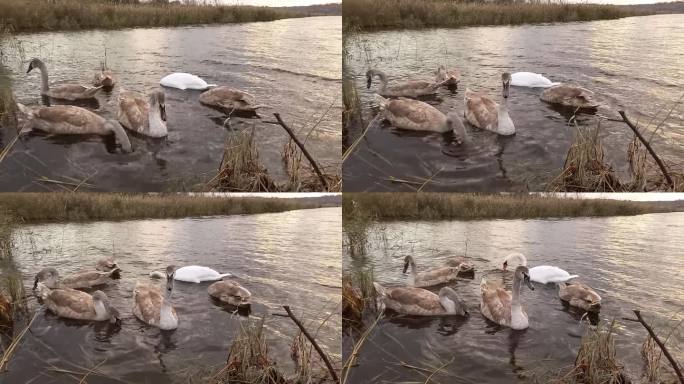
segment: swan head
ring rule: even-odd
[[[523,266],[527,264],[527,260],[525,256],[521,253],[517,252],[510,254],[504,258],[502,266],[503,271],[506,271],[508,266],[509,262],[511,263],[516,262]]]
[[[525,266],[521,265],[516,268],[515,273],[515,278],[521,280],[527,285],[529,289],[533,291],[534,287],[531,282],[528,268]]]
[[[170,295],[173,289],[174,282],[175,272],[177,268],[173,265],[168,265],[165,272],[166,276],[167,283],[166,284],[166,290],[168,295]]]
[[[162,121],[166,121],[167,119],[165,105],[165,94],[161,91],[158,90],[151,93],[149,97],[149,102],[151,107],[158,108]]]
[[[454,112],[447,113],[447,119],[446,121],[448,126],[453,133],[456,141],[459,145],[464,143],[468,141],[468,137],[466,129],[461,118],[458,114]]]
[[[38,288],[39,283],[42,283],[45,287],[52,288],[56,288],[59,277],[58,271],[54,268],[48,267],[50,268],[45,268],[36,274],[34,281],[34,285],[33,288],[34,290]]]
[[[508,98],[509,94],[509,90],[511,81],[511,74],[508,72],[504,72],[501,77],[502,81],[502,85],[503,95],[504,98]]]
[[[453,314],[463,316],[468,316],[467,307],[465,303],[458,295],[455,290],[450,287],[444,287],[440,289],[439,294],[440,302],[444,308],[449,314]]]
[[[26,73],[28,74],[29,73],[34,69],[36,68],[40,68],[43,64],[41,60],[37,58],[33,58],[30,62]]]
[[[404,258],[404,262],[403,273],[405,274],[410,266],[414,268],[415,268],[415,262],[412,256],[408,255]]]

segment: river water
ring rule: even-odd
[[[463,76],[456,94],[443,89],[436,100],[427,101],[443,112],[456,111],[462,116],[464,107],[463,97],[466,87],[487,92],[497,101],[501,99],[501,73],[524,71],[542,73],[553,81],[575,83],[594,91],[602,105],[597,114],[619,119],[616,110],[625,109],[633,121],[638,120],[644,125],[654,119],[651,128],[665,120],[651,143],[661,157],[679,163],[684,156],[684,109],[681,105],[684,88],[684,31],[679,27],[684,21],[684,15],[659,15],[606,21],[537,25],[477,27],[454,29],[428,29],[364,33],[348,39],[345,49],[344,77],[353,79],[358,90],[366,123],[372,116],[370,100],[377,83],[370,90],[366,89],[365,72],[370,67],[386,71],[391,83],[415,79],[434,80],[434,72],[440,64],[459,69]],[[508,101],[511,116],[517,128],[515,137],[502,137],[466,125],[471,141],[463,147],[451,146],[451,135],[431,134],[401,131],[384,124],[380,127],[369,130],[353,155],[344,164],[345,191],[366,191],[409,190],[417,184],[393,183],[388,180],[392,177],[420,183],[435,175],[423,190],[478,191],[544,190],[547,183],[561,171],[575,131],[567,122],[572,112],[557,109],[539,100],[541,89],[512,87]],[[625,178],[627,146],[633,135],[625,123],[602,121],[601,133],[608,158]],[[581,114],[577,121],[580,126],[596,126],[596,116]],[[347,147],[361,134],[361,127],[354,127],[343,145]]]
[[[522,331],[513,331],[485,320],[479,310],[479,283],[484,273],[491,280],[504,280],[510,291],[512,282],[510,271],[504,278],[499,269],[503,258],[510,252],[522,252],[528,257],[528,265],[554,265],[580,276],[580,280],[593,287],[603,297],[600,322],[617,321],[615,332],[617,356],[632,377],[639,378],[642,369],[641,346],[648,334],[640,324],[620,320],[624,317],[634,317],[632,310],[638,308],[660,335],[668,334],[670,328],[681,319],[684,308],[684,240],[680,235],[684,229],[684,213],[670,213],[625,217],[533,220],[513,220],[406,222],[383,223],[372,228],[368,255],[364,259],[344,256],[343,271],[372,267],[377,281],[387,286],[408,284],[402,272],[404,255],[413,254],[419,269],[426,270],[441,266],[447,258],[466,254],[476,268],[475,279],[459,279],[453,286],[469,307],[470,317],[423,318],[391,316],[382,319],[362,347],[357,367],[351,370],[350,383],[375,382],[424,382],[429,374],[445,364],[444,372],[433,376],[436,383],[492,383],[533,382],[531,378],[572,366],[583,335],[589,326],[587,320],[581,321],[581,313],[562,305],[554,285],[545,286],[534,283],[536,290],[523,289],[522,299],[530,320],[529,329]],[[684,359],[682,332],[675,332],[667,343],[679,361]],[[345,334],[342,354],[348,354],[352,338]],[[400,362],[426,370],[427,374],[401,366]]]
[[[287,304],[312,332],[332,313],[319,331],[317,340],[336,362],[340,361],[341,321],[339,316],[341,261],[340,227],[341,207],[267,214],[163,220],[30,225],[24,226],[15,235],[14,260],[29,292],[36,272],[45,267],[56,267],[63,276],[82,268],[93,267],[99,258],[114,255],[122,271],[120,278],[103,289],[122,316],[121,329],[109,329],[106,325],[60,319],[40,308],[37,317],[9,365],[9,370],[0,376],[2,383],[60,383],[72,380],[63,374],[49,370],[50,364],[62,369],[74,369],[71,363],[90,368],[104,361],[98,369],[110,377],[92,376],[87,380],[94,383],[127,382],[187,382],[187,375],[202,367],[221,367],[225,363],[230,346],[242,326],[266,315],[266,336],[271,352],[270,356],[282,369],[291,370],[290,345],[298,330],[291,319],[269,315],[284,312],[280,306]],[[195,264],[207,266],[221,272],[229,272],[253,294],[250,317],[235,315],[212,302],[206,291],[209,283],[196,284],[176,282],[172,299],[180,319],[179,328],[172,332],[161,332],[138,321],[132,314],[132,292],[136,281],[149,281],[148,272],[164,269],[169,263],[179,266]]]
[[[274,178],[281,180],[285,177],[281,157],[282,148],[289,138],[281,127],[263,122],[274,120],[272,112],[278,112],[302,139],[321,120],[305,144],[315,158],[332,172],[340,169],[341,133],[341,17],[313,17],[260,23],[191,27],[21,34],[17,37],[24,52],[24,62],[16,54],[6,63],[12,72],[16,100],[25,104],[40,104],[40,74],[34,71],[27,75],[28,59],[41,57],[49,67],[51,83],[65,82],[90,83],[106,51],[108,66],[118,74],[119,83],[112,92],[99,94],[97,113],[108,118],[116,118],[118,87],[143,92],[155,89],[162,77],[173,72],[191,72],[211,83],[231,86],[253,94],[260,104],[269,106],[260,111],[263,120],[234,118],[231,125],[233,130],[255,127],[260,159]],[[223,126],[223,114],[198,104],[199,91],[165,90],[169,137],[165,140],[154,140],[129,134],[135,151],[130,154],[122,154],[100,138],[49,137],[34,134],[19,141],[0,167],[0,190],[43,190],[50,185],[35,180],[42,177],[65,181],[85,179],[99,191],[140,191],[187,190],[210,180],[216,173],[221,161],[226,137],[233,133]],[[0,130],[0,146],[6,145],[15,135],[7,130]]]

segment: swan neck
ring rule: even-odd
[[[131,144],[128,136],[123,128],[120,124],[112,122],[111,129],[116,137],[116,141],[121,145],[122,149],[126,152],[131,152]]]
[[[520,298],[522,286],[522,282],[518,275],[516,274],[514,278],[512,294],[512,298],[511,305],[514,306],[520,306],[521,302]]]
[[[48,76],[49,78],[47,66],[42,62],[43,61],[37,60],[37,65],[41,73],[42,87],[42,91],[48,91],[49,89],[49,81]]]

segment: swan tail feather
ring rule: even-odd
[[[233,275],[230,273],[223,273],[218,275],[218,279],[223,279],[225,277],[229,277]]]
[[[219,85],[215,84],[207,84],[207,89],[216,87]]]
[[[578,275],[571,275],[564,281],[568,281],[572,279],[577,278],[580,276]]]

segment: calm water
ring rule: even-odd
[[[509,252],[520,251],[527,255],[529,265],[555,265],[577,275],[602,296],[601,322],[633,316],[632,309],[641,309],[644,316],[658,330],[669,329],[667,319],[681,320],[684,309],[684,240],[680,235],[684,229],[684,213],[673,213],[626,217],[555,220],[514,220],[390,223],[377,228],[371,239],[370,253],[365,261],[345,258],[344,271],[361,266],[373,266],[376,280],[389,286],[407,284],[406,276],[401,273],[404,255],[413,254],[420,268],[428,269],[441,266],[447,258],[464,254],[467,241],[467,255],[477,268],[474,280],[461,279],[454,285],[469,307],[470,318],[384,318],[365,343],[358,365],[352,372],[353,383],[363,383],[374,377],[377,382],[424,382],[426,377],[399,365],[399,361],[432,371],[454,359],[435,380],[445,383],[495,383],[532,382],[527,379],[536,372],[554,371],[572,365],[588,323],[580,320],[581,314],[562,305],[554,287],[535,284],[535,290],[524,289],[522,297],[530,320],[530,328],[524,331],[513,331],[486,321],[479,311],[479,285],[482,275],[487,272],[490,279],[502,279],[502,273],[494,270]],[[647,334],[639,323],[619,321],[616,335],[617,355],[635,379],[643,366],[640,350]],[[684,358],[680,332],[668,342],[680,361]],[[343,351],[349,353],[350,338],[345,337]],[[510,271],[504,280],[509,290],[512,283]]]
[[[362,34],[348,45],[344,76],[355,79],[367,122],[372,115],[369,105],[371,90],[366,90],[365,71],[370,67],[381,69],[390,76],[390,83],[411,79],[434,80],[434,71],[441,64],[460,69],[463,76],[456,95],[443,88],[437,100],[428,101],[443,112],[456,111],[462,115],[464,107],[463,96],[466,87],[486,91],[498,101],[501,97],[500,73],[523,71],[542,73],[553,81],[576,83],[595,91],[602,106],[597,113],[618,118],[617,110],[624,109],[636,120],[649,121],[654,115],[659,123],[679,99],[680,103],[653,140],[655,150],[663,157],[680,163],[684,155],[684,110],[681,106],[681,97],[684,92],[684,30],[678,27],[684,23],[684,15],[660,15],[607,21],[545,25],[483,27],[382,32]],[[450,146],[450,135],[416,133],[400,131],[385,124],[369,131],[356,152],[344,165],[345,191],[379,190],[408,190],[408,186],[387,181],[391,176],[421,182],[440,170],[425,189],[435,190],[482,191],[505,190],[544,190],[546,185],[561,169],[575,130],[565,124],[571,114],[556,109],[539,100],[541,89],[512,87],[508,103],[517,131],[516,136],[506,138],[468,126],[471,142],[463,148]],[[609,159],[623,174],[626,170],[626,150],[633,133],[624,123],[605,121],[602,125],[602,134]],[[577,123],[595,127],[595,116],[582,115]],[[344,145],[348,146],[361,132],[353,129]]]
[[[172,72],[190,72],[212,83],[231,86],[252,93],[260,103],[270,106],[260,112],[264,120],[274,120],[272,112],[280,112],[284,120],[303,137],[317,121],[322,120],[307,142],[307,147],[321,164],[339,169],[341,105],[341,17],[317,17],[235,25],[27,34],[18,36],[26,56],[26,62],[11,62],[17,100],[26,104],[40,104],[40,77],[38,73],[25,74],[31,57],[45,58],[52,82],[90,83],[106,48],[108,64],[118,75],[119,83],[110,94],[100,93],[97,113],[108,118],[116,117],[118,86],[137,91],[148,91],[157,87],[161,78]],[[34,181],[41,176],[62,180],[85,178],[99,190],[153,191],[186,189],[210,179],[215,175],[221,161],[226,137],[232,132],[222,126],[224,119],[220,113],[198,104],[199,92],[165,89],[169,135],[166,140],[152,140],[141,137],[131,137],[134,153],[122,154],[98,137],[89,140],[33,135],[18,142],[0,169],[0,190],[45,190]],[[282,147],[289,137],[281,127],[255,119],[233,119],[232,129],[255,128],[261,160],[276,179],[285,178],[281,158]],[[0,131],[0,147],[11,140],[12,134]]]
[[[229,349],[241,326],[250,320],[246,317],[231,314],[212,302],[206,291],[209,282],[198,285],[176,282],[173,301],[180,318],[180,327],[171,333],[163,333],[138,321],[131,312],[132,292],[136,281],[148,281],[150,271],[163,269],[168,264],[182,265],[199,264],[236,275],[236,280],[253,293],[251,318],[267,316],[266,334],[272,356],[282,368],[291,369],[290,344],[298,329],[290,319],[268,315],[284,312],[280,306],[288,303],[310,329],[320,324],[331,312],[338,313],[340,298],[340,244],[340,207],[269,214],[175,220],[150,220],[77,224],[54,224],[25,226],[16,237],[15,260],[29,290],[37,270],[49,266],[57,268],[63,275],[94,264],[99,258],[114,254],[122,270],[121,278],[103,289],[123,317],[121,329],[113,332],[105,326],[60,319],[42,309],[0,381],[10,383],[60,383],[71,379],[48,370],[48,364],[73,370],[73,363],[90,368],[106,359],[100,368],[104,373],[128,382],[187,382],[184,375],[191,369],[207,366],[223,366]],[[320,330],[317,339],[337,362],[340,358],[341,317],[333,315]],[[108,383],[114,380],[91,376],[89,382]]]

